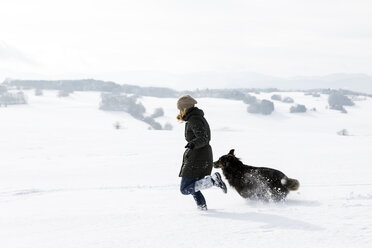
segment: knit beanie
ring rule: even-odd
[[[180,97],[177,102],[177,107],[179,110],[188,109],[192,107],[194,107],[195,104],[197,104],[197,101],[189,95],[185,95],[181,97]]]

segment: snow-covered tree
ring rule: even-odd
[[[330,94],[328,98],[328,102],[331,107],[334,106],[353,106],[354,104],[354,102],[346,96],[338,93],[332,93],[334,94]]]
[[[157,118],[163,116],[164,116],[164,112],[163,108],[157,108],[153,111],[155,112],[151,115],[151,118]]]
[[[290,113],[303,113],[307,111],[307,109],[305,105],[298,104],[294,106],[291,106],[290,111]]]
[[[101,96],[100,109],[102,110],[113,111],[122,111],[126,112],[130,114],[134,117],[138,119],[143,119],[143,115],[146,111],[145,107],[139,101],[137,104],[137,97],[135,96],[129,96],[121,94],[107,93],[102,93]]]
[[[6,92],[7,92],[7,87],[0,85],[0,94],[2,94]]]
[[[346,108],[345,110],[344,106],[351,106],[355,105],[353,101],[346,96],[339,93],[333,93],[329,95],[328,100],[329,105],[331,109],[338,110],[339,110],[343,113],[347,113]]]
[[[165,122],[165,126],[164,124],[163,130],[172,130],[173,128],[173,127],[168,121],[166,124]]]
[[[261,100],[263,101],[253,103],[248,106],[247,111],[250,113],[258,113],[266,115],[270,115],[274,110],[274,106],[273,102],[272,102],[268,100]]]
[[[43,93],[42,89],[35,89],[35,96],[42,96],[43,94]]]
[[[282,99],[281,95],[275,94],[271,96],[271,99],[274,100],[278,101],[282,101]]]
[[[249,94],[246,94],[243,100],[243,102],[247,104],[251,104],[257,102],[257,98],[256,97]]]
[[[289,97],[284,97],[286,98],[283,98],[282,102],[287,103],[293,103],[294,102],[293,98]]]
[[[162,130],[162,127],[160,123],[156,122],[153,118],[149,117],[145,117],[144,116],[143,121],[149,124],[152,128],[152,129],[157,130]]]
[[[6,107],[6,106],[10,105],[23,104],[27,104],[26,98],[23,92],[21,90],[20,92],[14,93],[7,92],[0,94],[0,106],[3,105]]]
[[[73,91],[67,90],[59,90],[58,93],[58,97],[68,97],[72,92]]]

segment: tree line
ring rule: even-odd
[[[294,103],[293,99],[289,97],[283,97],[277,94],[272,95],[270,100],[268,99],[259,100],[252,93],[258,94],[262,93],[280,92],[282,91],[276,88],[261,89],[249,88],[235,89],[198,89],[191,91],[177,91],[169,88],[161,87],[144,87],[125,84],[121,85],[114,82],[90,79],[74,80],[57,80],[53,81],[47,80],[12,80],[8,79],[1,85],[0,92],[0,102],[10,104],[19,104],[26,103],[25,95],[6,92],[6,88],[27,89],[35,89],[35,95],[42,95],[41,90],[59,90],[58,97],[64,97],[68,96],[75,91],[96,91],[103,92],[101,109],[109,109],[114,111],[118,111],[116,107],[131,114],[136,118],[144,120],[157,130],[159,126],[154,117],[143,117],[144,107],[137,103],[132,102],[137,98],[143,96],[148,96],[162,98],[176,98],[187,93],[197,98],[206,97],[227,99],[243,101],[247,105],[247,112],[257,114],[270,115],[275,109],[274,101],[279,101],[285,103]],[[329,95],[328,102],[331,109],[338,110],[346,114],[345,106],[352,106],[355,104],[346,96],[372,96],[367,94],[346,90],[322,89],[304,90],[305,95],[317,97],[321,94],[325,94]],[[295,104],[290,107],[290,113],[307,112],[306,106],[301,104]],[[125,97],[132,94],[132,97]]]

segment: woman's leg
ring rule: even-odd
[[[182,178],[181,183],[180,189],[182,194],[187,195],[191,194],[196,202],[197,205],[199,206],[206,205],[206,203],[205,199],[203,195],[200,191],[199,188],[196,192],[195,188],[202,179],[203,181],[203,178]]]
[[[222,180],[220,174],[217,172],[211,176],[207,176],[203,178],[187,178],[183,177],[181,181],[181,184],[180,189],[182,194],[187,195],[191,194],[194,198],[197,203],[198,206],[206,206],[205,199],[200,190],[211,188],[211,187],[216,186],[222,189],[224,193],[227,193],[227,189],[225,184]]]
[[[204,197],[202,193],[200,192],[202,191],[198,191],[192,194],[192,195],[198,206],[205,206],[206,204],[205,198]]]
[[[195,193],[195,182],[200,179],[198,178],[190,178],[182,177],[181,181],[180,190],[182,194],[187,195]]]

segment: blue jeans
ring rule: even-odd
[[[205,205],[206,203],[205,199],[203,195],[200,191],[195,192],[195,182],[203,178],[190,178],[182,177],[181,181],[180,190],[182,194],[187,195],[191,194],[196,202],[197,205]]]

